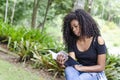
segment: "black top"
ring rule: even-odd
[[[101,45],[99,44],[97,38],[99,37],[93,37],[92,41],[89,48],[87,48],[89,49],[83,52],[79,51],[76,44],[76,41],[73,42],[71,46],[68,47],[68,52],[75,52],[75,57],[76,57],[78,62],[83,65],[86,66],[90,66],[98,64],[97,63],[97,56],[101,54],[105,54],[106,52],[106,48],[105,44]]]

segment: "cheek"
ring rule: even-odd
[[[81,31],[79,27],[77,28],[78,32],[82,32]]]
[[[78,34],[80,37],[81,34],[81,30],[79,28],[78,30]]]

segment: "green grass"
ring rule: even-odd
[[[110,47],[120,47],[120,28],[116,26],[115,25],[113,29],[107,29],[105,26],[102,30],[102,33],[107,45]],[[111,24],[111,26],[112,26],[112,25]],[[108,25],[108,27],[109,27],[109,26]],[[106,30],[105,31],[105,29],[106,29]]]
[[[0,61],[0,80],[45,80],[41,78],[33,73],[28,72],[19,67],[16,67],[16,66],[9,63],[5,61],[1,60]]]

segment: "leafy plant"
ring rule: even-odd
[[[54,78],[59,75],[63,75],[63,72],[64,70],[58,66],[55,60],[53,60],[51,54],[39,55],[41,54],[36,51],[34,51],[33,54],[34,54],[34,58],[30,59],[35,62],[34,66],[35,64],[35,67],[44,68],[48,70],[46,71],[52,72],[54,74]]]
[[[120,56],[111,55],[107,55],[106,68],[105,70],[108,80],[120,80]]]

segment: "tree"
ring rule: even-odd
[[[92,6],[93,0],[88,0],[88,10],[86,10],[90,13],[91,12],[91,8]]]
[[[91,9],[93,1],[94,0],[76,0],[74,4],[73,10],[78,9],[83,9],[90,13],[91,13]]]
[[[32,19],[31,23],[31,27],[35,27],[36,25],[36,17],[39,4],[40,0],[34,0],[33,8]]]
[[[4,22],[6,23],[7,22],[7,18],[8,8],[8,0],[6,0],[6,3],[5,14]]]
[[[48,1],[45,14],[44,19],[41,25],[41,23],[37,26],[40,27],[41,27],[43,32],[44,26],[48,12],[51,1],[52,0],[48,0]]]
[[[100,18],[101,18],[105,20],[112,21],[118,24],[120,23],[120,13],[119,15],[120,11],[120,0],[113,0],[115,1],[111,0],[94,0],[92,8],[92,12],[91,10],[93,16],[94,14],[96,17],[96,15]]]
[[[16,0],[14,0],[14,4],[12,13],[11,18],[11,25],[13,23],[14,13],[15,12]]]
[[[77,9],[84,9],[85,4],[85,0],[76,0],[74,3],[73,11]]]

